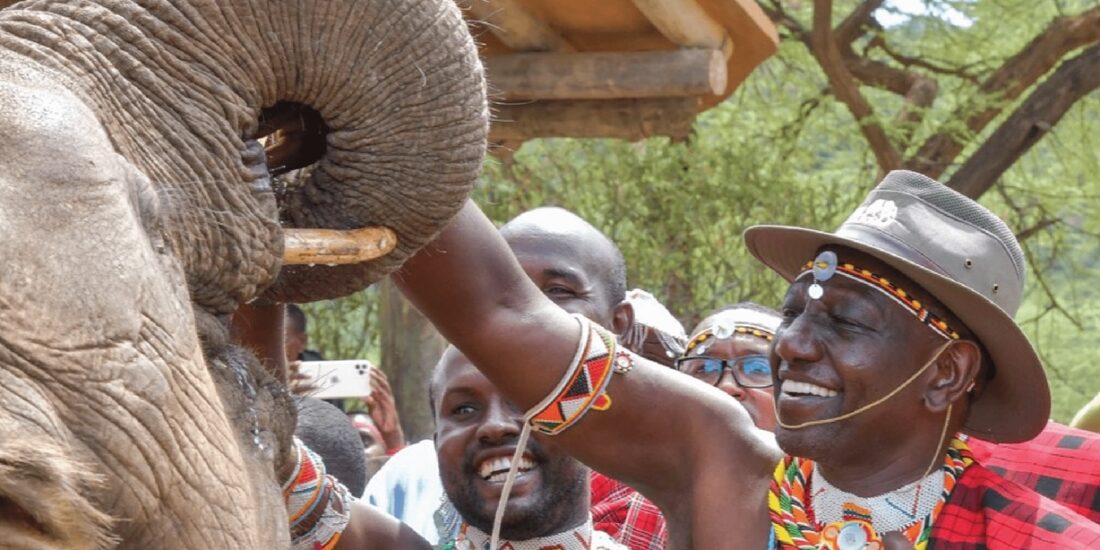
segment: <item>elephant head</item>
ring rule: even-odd
[[[357,290],[391,271],[442,228],[469,194],[484,154],[487,114],[483,77],[474,46],[457,8],[447,0],[29,0],[0,11],[0,257],[5,263],[0,282],[0,544],[36,548],[98,548],[116,544],[136,548],[275,548],[287,545],[287,525],[275,472],[284,462],[294,418],[281,384],[267,376],[249,353],[230,344],[226,319],[239,304],[259,298],[305,302]],[[396,231],[400,245],[387,257],[367,264],[280,270],[284,226],[352,228],[383,225]],[[266,116],[293,127],[293,112],[324,122],[323,154],[306,180],[274,190],[251,145]]]

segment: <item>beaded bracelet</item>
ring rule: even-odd
[[[556,435],[576,423],[591,409],[606,410],[611,407],[611,399],[605,392],[612,373],[627,374],[633,367],[633,358],[627,351],[616,351],[616,340],[612,334],[587,318],[575,314],[574,318],[580,325],[581,331],[577,350],[568,369],[555,389],[541,402],[529,410],[524,417],[524,422],[497,505],[490,541],[490,548],[499,548],[501,526],[510,493],[518,472],[518,467],[532,429],[547,435]]]
[[[326,474],[325,466],[320,457],[295,437],[294,441],[297,457],[297,463],[294,471],[282,488],[289,520],[292,548],[296,550],[330,550],[335,546],[349,521],[351,499],[346,488],[332,476]]]
[[[578,348],[571,365],[556,388],[540,403],[528,411],[525,418],[535,431],[548,435],[556,435],[576,423],[591,409],[606,410],[611,407],[611,398],[604,392],[614,372],[628,372],[632,366],[631,358],[624,353],[616,353],[617,344],[614,336],[604,328],[582,316],[573,315],[580,324],[582,333],[578,343]]]

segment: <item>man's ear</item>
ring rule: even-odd
[[[612,329],[621,339],[634,324],[634,311],[633,306],[628,300],[624,300],[613,308],[612,315]]]
[[[979,346],[974,342],[967,340],[960,340],[953,343],[941,352],[933,369],[934,375],[929,382],[925,394],[925,404],[929,411],[938,413],[946,410],[948,405],[965,398],[973,387],[981,366],[982,354]]]

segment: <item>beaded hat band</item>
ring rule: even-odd
[[[859,268],[850,263],[839,264],[835,253],[831,251],[822,251],[815,260],[806,263],[796,280],[809,274],[813,276],[815,282],[808,288],[807,293],[811,299],[819,299],[823,296],[824,290],[821,285],[837,274],[864,284],[882,293],[914,315],[921,322],[946,339],[957,340],[961,337],[948,323],[925,307],[923,303],[887,279],[869,270]]]

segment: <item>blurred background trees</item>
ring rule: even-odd
[[[1030,264],[1028,294],[1017,318],[1043,354],[1054,394],[1054,418],[1065,421],[1100,388],[1100,240],[1100,78],[1100,5],[1094,0],[994,0],[798,1],[762,0],[783,36],[779,53],[758,69],[726,103],[701,115],[689,140],[677,144],[660,137],[637,143],[608,140],[539,140],[488,159],[475,199],[498,224],[536,205],[558,205],[571,209],[606,232],[621,247],[628,263],[629,284],[655,293],[689,328],[710,310],[741,299],[776,305],[786,285],[751,259],[741,242],[741,232],[751,224],[778,223],[832,229],[854,208],[886,168],[907,167],[926,171],[976,197],[1017,230]],[[379,290],[372,288],[343,300],[308,305],[311,343],[330,357],[382,358]],[[824,52],[813,31],[829,20],[836,52]],[[423,408],[425,390],[411,383],[397,397]],[[397,387],[402,374],[399,365],[382,364]]]

